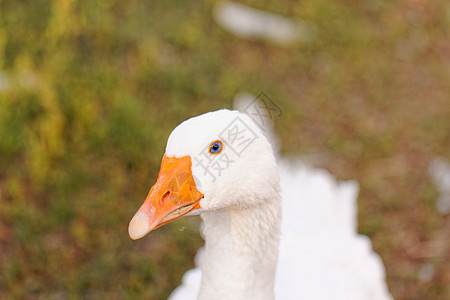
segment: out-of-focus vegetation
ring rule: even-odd
[[[179,282],[184,271],[193,266],[193,255],[201,244],[197,218],[185,218],[159,229],[144,239],[132,243],[127,234],[128,222],[143,200],[156,177],[168,134],[182,120],[208,111],[231,106],[234,94],[241,89],[255,93],[262,90],[271,95],[286,113],[276,121],[283,152],[308,154],[316,165],[328,168],[341,179],[354,178],[361,183],[359,207],[359,231],[371,237],[376,251],[381,255],[387,268],[389,288],[396,299],[450,299],[449,216],[440,216],[435,209],[436,191],[427,173],[427,165],[434,156],[450,157],[450,4],[447,0],[369,1],[245,1],[248,5],[294,18],[301,18],[315,24],[319,36],[310,43],[282,47],[263,41],[238,39],[220,28],[213,20],[211,12],[214,2],[129,0],[77,1],[54,0],[0,1],[0,299],[164,299]],[[431,276],[418,276],[424,265],[435,269]]]

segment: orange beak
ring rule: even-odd
[[[134,240],[141,238],[151,231],[196,209],[200,208],[199,201],[205,196],[197,190],[191,169],[192,164],[190,156],[186,156],[179,158],[171,158],[164,156],[162,161],[159,175],[157,181],[150,190],[146,199],[129,224],[129,236]]]

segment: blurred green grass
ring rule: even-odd
[[[311,43],[280,47],[265,41],[238,39],[220,28],[211,17],[214,2],[144,1],[7,1],[0,2],[0,71],[7,76],[7,87],[0,92],[0,295],[8,299],[62,298],[165,299],[179,282],[184,271],[193,266],[193,255],[202,243],[198,233],[198,218],[185,218],[158,230],[145,239],[133,242],[128,238],[127,225],[156,177],[167,137],[176,125],[187,118],[212,110],[231,106],[236,91],[268,92],[285,112],[276,124],[285,154],[308,154],[317,166],[326,167],[341,179],[357,179],[361,184],[359,207],[359,231],[370,236],[387,269],[389,288],[396,299],[444,299],[450,296],[449,217],[438,215],[435,209],[436,191],[427,174],[427,165],[436,155],[449,158],[450,134],[450,6],[447,1],[288,1],[245,1],[247,5],[312,22],[318,28],[318,38]],[[434,265],[435,274],[431,281],[419,281],[417,273],[426,264]]]

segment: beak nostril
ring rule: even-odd
[[[164,194],[161,198],[161,204],[163,204],[169,196],[170,195],[170,191],[168,191],[165,193]]]

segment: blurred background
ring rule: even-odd
[[[318,0],[310,1],[242,1],[245,5],[281,16],[301,27],[291,40],[278,41],[262,35],[244,37],[219,24],[216,1],[84,0],[40,0],[26,1],[0,0],[0,299],[165,299],[180,282],[183,273],[193,266],[194,255],[203,242],[198,231],[199,217],[183,218],[159,229],[142,240],[131,242],[127,232],[128,223],[156,179],[167,138],[174,127],[187,118],[216,109],[231,108],[236,92],[267,93],[285,112],[275,123],[283,155],[302,155],[316,167],[326,168],[339,179],[356,179],[361,185],[359,200],[359,232],[368,235],[386,267],[388,286],[395,299],[450,299],[450,215],[435,208],[440,193],[429,173],[429,165],[437,157],[450,160],[450,2],[445,0],[367,1]]]

